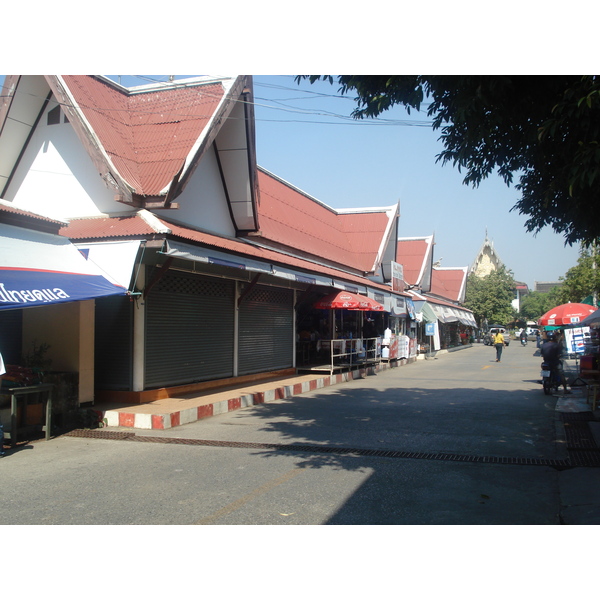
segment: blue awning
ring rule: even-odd
[[[68,239],[60,236],[4,224],[0,224],[0,309],[14,309],[93,299],[101,297],[126,294],[126,289],[105,277],[94,263],[87,260]]]

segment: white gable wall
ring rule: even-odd
[[[203,156],[183,192],[174,201],[179,204],[179,208],[168,212],[168,216],[181,223],[213,233],[231,237],[235,237],[236,232],[232,222],[214,149],[212,146]],[[160,215],[161,211],[155,211]]]
[[[233,109],[230,116],[225,122],[218,134],[216,142],[222,169],[228,192],[235,224],[240,230],[251,230],[255,228],[254,213],[254,208],[252,200],[251,179],[249,169],[249,151],[246,133],[246,123],[243,103],[238,103]]]
[[[90,216],[114,212],[125,213],[129,208],[114,200],[115,190],[107,187],[76,135],[70,123],[65,123],[62,111],[60,124],[47,125],[47,113],[56,107],[56,103],[51,101],[36,128],[3,199],[12,202],[16,207],[59,219]]]

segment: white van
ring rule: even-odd
[[[493,337],[499,330],[503,334],[505,346],[509,346],[510,340],[510,335],[504,327],[491,328],[489,332],[485,334],[483,339],[484,345],[490,345],[490,346],[494,345]]]

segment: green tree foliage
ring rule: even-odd
[[[503,266],[484,277],[479,277],[473,274],[468,275],[464,306],[473,311],[476,320],[480,327],[484,326],[486,320],[488,324],[505,325],[512,321],[514,316],[514,310],[511,303],[514,298],[515,283],[512,273]]]
[[[595,247],[591,249],[583,249],[578,260],[577,265],[568,270],[565,276],[560,278],[563,283],[558,290],[558,304],[570,302],[580,302],[588,296],[600,293],[600,260],[595,251]]]
[[[424,102],[428,101],[427,115],[433,118],[433,129],[440,131],[444,149],[437,158],[442,164],[450,162],[461,171],[465,171],[464,183],[475,186],[496,171],[508,185],[513,184],[513,178],[518,177],[515,187],[522,196],[512,209],[527,217],[525,227],[527,231],[536,233],[546,226],[563,235],[567,244],[579,242],[589,245],[600,238],[600,76],[433,76],[349,75],[336,77],[342,94],[354,94],[358,106],[352,113],[355,118],[375,117],[396,104],[403,105],[408,111],[419,110]],[[334,76],[297,76],[314,81],[324,79],[334,83]]]
[[[558,286],[550,292],[532,292],[523,297],[520,302],[520,309],[519,313],[522,320],[526,321],[531,320],[535,321],[552,308],[562,303],[558,296]]]

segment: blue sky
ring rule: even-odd
[[[292,75],[276,76],[254,75],[257,152],[258,164],[334,208],[346,208],[388,206],[400,202],[400,237],[435,235],[435,257],[445,267],[471,266],[488,232],[500,258],[518,280],[527,283],[532,290],[536,281],[555,281],[577,262],[579,248],[564,246],[563,238],[546,228],[536,236],[525,231],[525,217],[510,211],[518,199],[517,192],[503,183],[499,177],[493,176],[474,189],[462,184],[462,175],[449,164],[436,163],[436,155],[442,150],[438,132],[433,132],[424,113],[408,113],[398,106],[375,120],[356,121],[348,117],[355,105],[352,98],[339,95],[337,85],[323,82],[297,84]],[[122,76],[123,85],[140,85],[149,81]],[[149,76],[153,79],[166,80],[167,76]]]
[[[260,165],[334,208],[386,206],[400,202],[400,237],[435,235],[435,257],[445,267],[470,266],[475,259],[487,232],[500,258],[518,280],[527,283],[532,290],[535,281],[555,281],[577,262],[579,247],[564,247],[564,239],[547,228],[535,236],[524,231],[525,216],[509,211],[520,197],[514,188],[508,188],[499,177],[493,176],[474,189],[463,184],[461,174],[449,164],[436,163],[436,155],[442,150],[438,132],[433,132],[424,113],[408,113],[398,106],[380,117],[376,122],[355,122],[347,118],[356,104],[351,98],[339,96],[337,84],[296,84],[293,76],[255,76],[257,156]]]

